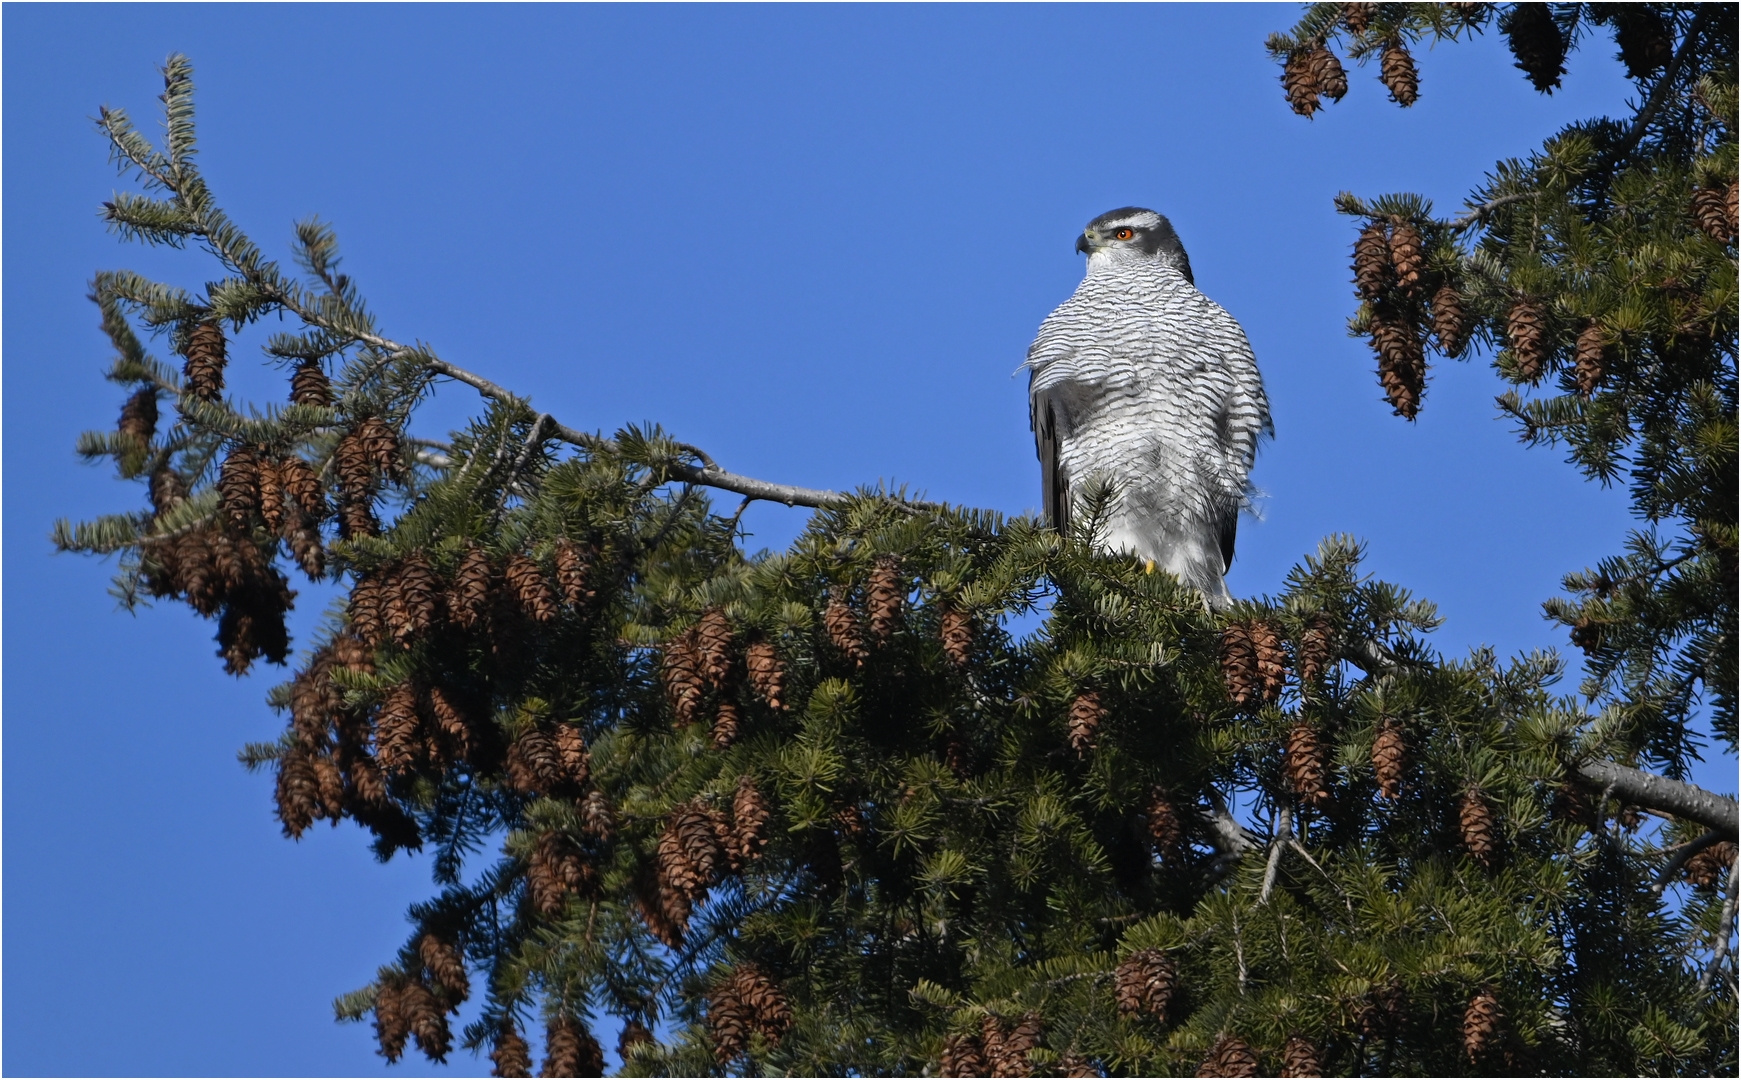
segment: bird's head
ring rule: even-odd
[[[1155,262],[1171,266],[1190,281],[1192,277],[1188,259],[1176,232],[1166,217],[1145,208],[1125,207],[1104,213],[1090,222],[1076,241],[1076,250],[1088,255],[1090,273],[1099,265],[1108,266],[1138,262]]]

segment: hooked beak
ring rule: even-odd
[[[1085,230],[1077,239],[1075,246],[1076,251],[1083,254],[1090,254],[1093,249],[1089,232]]]

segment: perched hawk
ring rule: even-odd
[[[1099,542],[1108,550],[1129,552],[1171,572],[1217,607],[1231,602],[1223,578],[1233,557],[1237,516],[1250,502],[1249,474],[1260,436],[1273,433],[1264,387],[1246,336],[1232,316],[1196,289],[1186,254],[1168,219],[1148,209],[1124,207],[1090,221],[1075,246],[1088,255],[1086,276],[1073,295],[1044,321],[1029,352],[1031,420],[1042,470],[1044,510],[1053,527],[1066,528],[1085,488],[1103,480],[1115,491]]]

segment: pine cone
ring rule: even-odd
[[[351,632],[372,652],[385,635],[385,622],[382,607],[382,591],[380,577],[374,574],[363,574],[358,577],[348,600],[348,613]]]
[[[186,499],[188,492],[187,484],[175,471],[167,467],[161,467],[151,475],[149,483],[149,497],[155,514],[160,516]]]
[[[373,470],[381,476],[396,481],[402,474],[399,436],[396,430],[380,416],[369,416],[362,420],[355,431],[361,448]]]
[[[729,699],[722,699],[717,706],[710,732],[711,744],[716,750],[725,750],[735,743],[740,731],[740,712],[737,705]]]
[[[579,728],[573,724],[563,723],[556,726],[555,743],[566,781],[577,788],[584,787],[590,777],[590,755],[584,736]]]
[[[524,553],[516,553],[509,558],[504,573],[504,578],[522,610],[533,621],[543,623],[554,620],[558,612],[555,596],[537,562]]]
[[[749,1007],[739,995],[735,978],[726,978],[708,993],[707,1027],[715,1050],[716,1058],[723,1066],[741,1055],[748,1049],[750,1033],[755,1019]]]
[[[595,594],[587,589],[591,567],[596,554],[590,547],[584,549],[567,539],[560,539],[554,549],[557,582],[565,604],[572,608],[580,608]]]
[[[1424,243],[1418,230],[1413,223],[1393,215],[1389,243],[1390,262],[1394,271],[1397,288],[1407,294],[1413,294],[1420,286],[1424,264]]]
[[[1295,114],[1309,117],[1321,107],[1317,68],[1313,61],[1313,51],[1304,47],[1290,52],[1285,61],[1281,78],[1285,96]]]
[[[279,480],[290,499],[307,516],[317,521],[326,518],[330,513],[320,480],[310,464],[299,456],[291,455],[278,462]]]
[[[1350,2],[1342,4],[1342,20],[1349,32],[1357,37],[1364,34],[1373,15],[1378,7],[1376,3]]]
[[[1390,92],[1390,98],[1402,107],[1412,106],[1418,98],[1419,79],[1411,54],[1399,39],[1392,39],[1383,49],[1380,68],[1380,79]]]
[[[468,761],[472,759],[474,751],[473,726],[462,703],[462,699],[453,691],[436,682],[427,689],[431,717],[435,720],[435,727],[445,741],[445,751],[456,759]]]
[[[425,967],[438,985],[446,991],[453,1002],[464,1001],[469,995],[469,980],[462,955],[453,944],[431,933],[425,933],[419,942],[419,955]]]
[[[506,771],[510,784],[526,794],[552,793],[562,790],[568,782],[569,775],[556,739],[535,726],[524,732],[510,745],[507,758]]]
[[[276,811],[286,837],[296,839],[311,826],[314,820],[322,814],[319,781],[308,755],[303,749],[297,747],[286,751],[278,760],[275,793]]]
[[[194,324],[188,332],[186,345],[183,390],[191,396],[209,401],[215,401],[221,397],[224,384],[225,352],[225,336],[216,321],[202,321]]]
[[[511,1019],[505,1019],[498,1033],[490,1057],[494,1065],[491,1076],[505,1078],[526,1078],[531,1076],[531,1059],[530,1048],[525,1039],[520,1035]]]
[[[1386,1039],[1397,1030],[1403,1018],[1406,996],[1402,986],[1394,981],[1371,988],[1359,1001],[1355,1009],[1355,1023],[1362,1037],[1367,1040]]]
[[[1038,1047],[1043,1029],[1039,1013],[1030,1012],[1023,1015],[1009,1032],[1003,1036],[997,1053],[991,1056],[992,1073],[993,1077],[1027,1077],[1033,1074],[1030,1051]]]
[[[451,1049],[451,1034],[444,1010],[429,989],[419,980],[413,979],[405,983],[400,989],[400,1008],[421,1051],[433,1061],[442,1062]]]
[[[617,1048],[619,1060],[627,1064],[639,1046],[652,1045],[655,1041],[651,1032],[639,1019],[632,1017],[625,1022],[620,1034]]]
[[[683,805],[674,812],[667,826],[667,831],[681,847],[683,858],[668,863],[668,881],[688,895],[691,900],[697,899],[721,879],[725,857],[711,814],[703,803],[697,800]],[[667,850],[662,838],[660,848],[662,856]]]
[[[1721,187],[1695,188],[1692,196],[1691,211],[1700,229],[1719,244],[1728,244],[1735,235],[1730,223],[1729,200],[1729,189]]]
[[[1659,11],[1646,4],[1612,4],[1608,16],[1615,29],[1616,42],[1620,48],[1620,57],[1630,77],[1636,80],[1646,79],[1673,58],[1673,30]]]
[[[951,1034],[946,1037],[940,1063],[939,1076],[963,1078],[988,1076],[989,1071],[979,1039],[973,1035]]]
[[[1305,805],[1315,806],[1329,799],[1329,792],[1324,789],[1325,773],[1324,750],[1316,732],[1309,723],[1302,720],[1293,725],[1288,736],[1284,764],[1291,788]]]
[[[670,948],[681,948],[690,915],[690,905],[684,894],[665,884],[654,865],[637,883],[636,905],[644,923],[655,939]]]
[[[389,773],[400,773],[409,771],[416,766],[420,747],[420,723],[417,709],[419,693],[410,682],[400,682],[387,692],[376,718],[376,758],[381,768]]]
[[[667,822],[657,844],[655,855],[660,885],[691,901],[705,892],[711,882],[691,861],[678,831],[675,813]]]
[[[238,444],[231,449],[222,464],[217,484],[224,509],[230,520],[245,535],[251,525],[253,516],[260,508],[260,476],[259,457],[252,448],[244,444]]]
[[[973,620],[967,613],[952,605],[944,604],[939,619],[940,638],[945,655],[956,668],[965,669],[970,664],[974,639]]]
[[[1606,335],[1599,323],[1590,320],[1580,333],[1576,348],[1576,378],[1581,395],[1586,398],[1592,397],[1604,376],[1607,345]]]
[[[765,639],[758,639],[748,645],[745,652],[745,664],[750,685],[772,710],[779,711],[784,709],[783,693],[786,670],[775,646]]]
[[[342,495],[338,511],[341,538],[347,540],[378,535],[380,531],[379,524],[374,514],[372,502],[369,497],[354,499]]]
[[[548,831],[540,836],[528,860],[527,885],[534,908],[544,917],[555,917],[561,914],[571,893],[589,892],[594,881],[594,872],[583,851],[564,835]]]
[[[1406,313],[1383,301],[1372,304],[1368,326],[1372,346],[1378,358],[1380,380],[1394,413],[1412,421],[1418,413],[1424,389],[1426,366],[1423,347],[1419,334]]]
[[[871,638],[880,645],[889,639],[900,624],[907,590],[901,576],[899,561],[896,556],[886,554],[877,557],[866,586],[866,609]]]
[[[1539,379],[1546,353],[1546,317],[1540,305],[1529,299],[1517,299],[1509,308],[1507,323],[1508,341],[1516,361],[1519,378],[1532,383]]]
[[[1391,249],[1386,227],[1383,221],[1374,219],[1365,226],[1354,245],[1353,270],[1357,294],[1366,300],[1375,300],[1382,296],[1394,282],[1394,273],[1391,261]]]
[[[1283,1063],[1280,1076],[1286,1078],[1298,1078],[1319,1077],[1323,1076],[1321,1059],[1318,1049],[1310,1040],[1299,1034],[1292,1034],[1287,1039],[1283,1049]]]
[[[586,833],[603,842],[610,840],[614,833],[614,818],[608,797],[601,790],[593,789],[579,803],[579,812],[583,829]]]
[[[1733,238],[1741,229],[1741,223],[1738,223],[1738,216],[1741,216],[1741,181],[1731,181],[1727,188],[1726,199],[1726,220],[1728,234]]]
[[[375,1030],[380,1054],[390,1063],[398,1061],[402,1055],[410,1032],[409,1025],[401,1007],[400,984],[396,981],[384,980],[377,984],[374,1007],[375,1017]]]
[[[1315,613],[1308,620],[1296,650],[1296,658],[1299,681],[1303,688],[1316,685],[1320,677],[1333,659],[1333,626],[1328,616],[1322,613]]]
[[[467,547],[459,562],[447,596],[447,606],[451,616],[456,623],[465,628],[475,627],[483,620],[489,609],[494,575],[488,556],[476,545]]]
[[[1248,622],[1230,622],[1223,630],[1220,641],[1220,666],[1229,696],[1235,705],[1241,707],[1261,696],[1262,680]]]
[[[1095,746],[1099,727],[1107,711],[1101,702],[1098,693],[1094,691],[1086,691],[1075,697],[1070,706],[1068,716],[1068,737],[1071,747],[1080,758]]]
[[[1682,872],[1685,879],[1700,891],[1711,891],[1716,888],[1722,872],[1734,864],[1736,853],[1735,846],[1727,841],[1720,841],[1701,850],[1689,858],[1683,866]]]
[[[1334,53],[1323,44],[1319,44],[1309,55],[1309,62],[1317,88],[1323,95],[1334,101],[1340,101],[1345,95],[1348,89],[1347,75],[1341,63]]]
[[[1164,859],[1176,857],[1183,849],[1185,834],[1183,821],[1173,801],[1157,788],[1152,791],[1145,815],[1147,832],[1155,853]]]
[[[1121,1018],[1146,1014],[1164,1023],[1168,1007],[1177,988],[1177,966],[1162,950],[1144,949],[1133,953],[1116,967],[1114,980],[1116,1005]]]
[[[1059,1056],[1057,1067],[1060,1074],[1065,1077],[1074,1078],[1100,1077],[1104,1075],[1100,1069],[1091,1059],[1085,1058],[1071,1051],[1066,1051]]]
[[[1434,293],[1431,302],[1433,333],[1443,354],[1448,357],[1455,357],[1461,353],[1466,343],[1467,324],[1461,295],[1453,283],[1447,280]]]
[[[702,614],[695,628],[695,642],[701,674],[710,687],[717,690],[725,686],[732,671],[734,632],[730,621],[722,610],[716,607],[709,607]]]
[[[732,827],[728,842],[734,862],[741,865],[757,858],[766,845],[765,828],[771,814],[766,802],[748,774],[739,777],[733,802]]]
[[[292,404],[323,407],[332,405],[333,398],[330,381],[326,375],[318,359],[306,358],[298,362],[290,382],[290,400]]]
[[[1230,1077],[1251,1077],[1258,1075],[1258,1057],[1249,1045],[1236,1037],[1224,1035],[1214,1044],[1197,1072],[1197,1076]]]
[[[857,614],[848,602],[841,596],[831,591],[825,609],[823,622],[831,642],[838,651],[861,667],[868,654]]]
[[[156,387],[144,386],[131,395],[123,405],[118,422],[118,432],[138,442],[142,447],[150,443],[154,436],[159,413]]]
[[[1387,799],[1399,798],[1405,765],[1405,746],[1400,723],[1394,719],[1383,719],[1376,734],[1372,752],[1372,762],[1380,797]]]
[[[1004,1044],[1005,1036],[1004,1027],[1001,1020],[995,1016],[987,1015],[982,1018],[981,1027],[980,1043],[987,1066],[989,1076],[999,1076],[1005,1060],[1005,1051]]]
[[[1490,989],[1483,988],[1469,1001],[1463,1020],[1464,1048],[1471,1062],[1476,1061],[1497,1039],[1503,1013],[1498,1001]]]
[[[1594,831],[1600,826],[1600,819],[1584,792],[1574,784],[1568,783],[1561,786],[1555,794],[1552,807],[1554,815],[1562,820],[1570,821],[1579,825],[1589,831]]]
[[[438,610],[439,582],[426,556],[420,550],[414,551],[399,563],[391,579],[391,591],[384,594],[384,612],[389,632],[400,642],[407,642],[428,633],[435,623]]]
[[[1272,702],[1278,698],[1285,686],[1287,658],[1280,635],[1273,624],[1266,620],[1259,619],[1251,621],[1248,630],[1265,701]]]
[[[569,1016],[563,1015],[552,1020],[547,1027],[545,1060],[539,1075],[543,1077],[602,1077],[604,1073],[603,1051],[596,1039],[580,1022]]]
[[[704,695],[705,688],[695,641],[696,631],[692,628],[673,637],[666,643],[663,653],[661,675],[676,727],[683,728],[694,722]]]
[[[1515,3],[1500,19],[1500,30],[1507,35],[1509,47],[1517,62],[1515,66],[1524,71],[1537,91],[1550,93],[1561,84],[1568,44],[1546,3]]]
[[[343,813],[346,802],[346,793],[342,772],[332,757],[324,754],[312,756],[310,763],[317,781],[321,811],[317,816],[332,820],[336,826]]]
[[[791,1026],[793,1018],[792,1011],[782,991],[762,970],[751,964],[740,964],[730,978],[738,999],[750,1013],[752,1026],[772,1045],[777,1045]]]
[[[335,448],[332,460],[333,469],[338,482],[343,502],[368,502],[372,499],[374,487],[374,475],[369,450],[360,432],[353,430],[341,438]]]
[[[1472,789],[1465,792],[1459,800],[1458,815],[1463,845],[1474,860],[1484,867],[1492,867],[1496,852],[1497,840],[1492,809],[1486,799],[1478,792]]]

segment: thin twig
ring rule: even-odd
[[[1727,954],[1736,912],[1737,888],[1737,872],[1741,870],[1741,852],[1738,853],[1730,868],[1729,880],[1725,892],[1725,901],[1720,914],[1713,959],[1699,981],[1698,988],[1700,992],[1707,990],[1719,970]]]
[[[1723,834],[1719,831],[1712,830],[1694,840],[1667,850],[1676,853],[1674,858],[1665,864],[1652,888],[1653,893],[1660,895],[1674,875],[1696,854],[1722,839]]]

